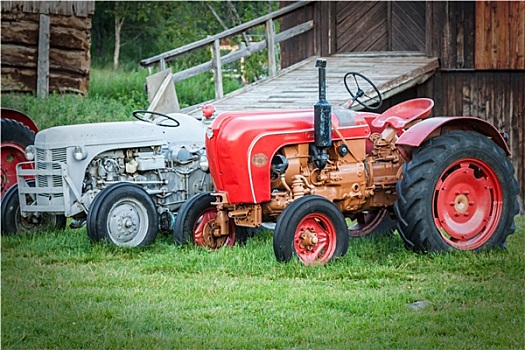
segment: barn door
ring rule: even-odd
[[[355,2],[337,1],[336,6],[336,45],[338,53],[347,52],[380,51],[408,51],[425,52],[425,25],[426,3],[422,1],[381,1],[373,2],[363,1]]]

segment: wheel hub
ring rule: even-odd
[[[113,208],[110,214],[109,231],[121,243],[125,243],[134,239],[140,231],[141,221],[138,210],[133,204],[125,203],[126,204],[118,205]]]
[[[119,218],[117,228],[118,226],[118,232],[117,236],[118,238],[122,238],[130,236],[137,232],[137,220],[135,216],[135,218],[130,214],[128,213]]]
[[[304,228],[302,233],[300,233],[300,245],[301,247],[307,249],[305,250],[311,251],[314,247],[319,241],[319,238],[318,238],[314,228],[312,227],[308,227],[310,228]]]
[[[460,194],[458,195],[457,195],[454,201],[454,205],[455,209],[458,214],[463,214],[468,213],[469,202],[468,197],[464,194]]]
[[[220,226],[217,220],[214,219],[207,222],[204,228],[202,233],[202,237],[206,247],[211,250],[216,250],[224,246],[227,240],[228,236],[223,236],[221,232]]]

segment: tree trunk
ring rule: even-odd
[[[121,29],[124,22],[124,18],[121,18],[117,15],[115,15],[115,42],[114,57],[113,61],[114,65],[114,71],[118,70],[119,63],[120,47],[120,41]]]

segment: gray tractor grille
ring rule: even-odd
[[[55,162],[66,163],[67,157],[66,153],[66,149],[54,149],[50,150],[36,149],[36,169],[41,170],[60,170],[60,164],[54,164],[47,163],[51,161]],[[62,176],[58,175],[37,175],[36,179],[36,183],[37,187],[63,187],[63,180]],[[52,194],[41,194],[47,197],[63,197],[63,194],[59,193]]]

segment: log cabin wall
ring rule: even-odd
[[[508,134],[513,163],[520,188],[521,213],[525,215],[525,1],[478,1],[474,2],[438,1],[407,2],[403,1],[374,2],[317,1],[303,9],[301,20],[314,19],[314,32],[282,44],[282,67],[296,63],[310,55],[327,56],[333,53],[363,51],[417,51],[426,53],[430,57],[440,57],[440,70],[426,83],[403,92],[385,101],[384,109],[403,100],[418,97],[429,97],[435,100],[433,115],[464,115],[480,117],[492,123],[502,131]],[[292,15],[282,20],[283,29],[296,19]],[[321,20],[315,13],[331,14]]]
[[[73,92],[84,93],[88,91],[89,79],[91,31],[91,17],[94,11],[94,1],[1,1],[1,71],[2,81],[1,88],[3,92],[37,92],[38,71],[42,68],[42,59],[47,56],[47,92]],[[47,33],[42,31],[43,20],[48,22]],[[43,40],[48,42],[47,53],[43,52],[46,46],[41,44]],[[40,77],[46,74],[41,72]]]

